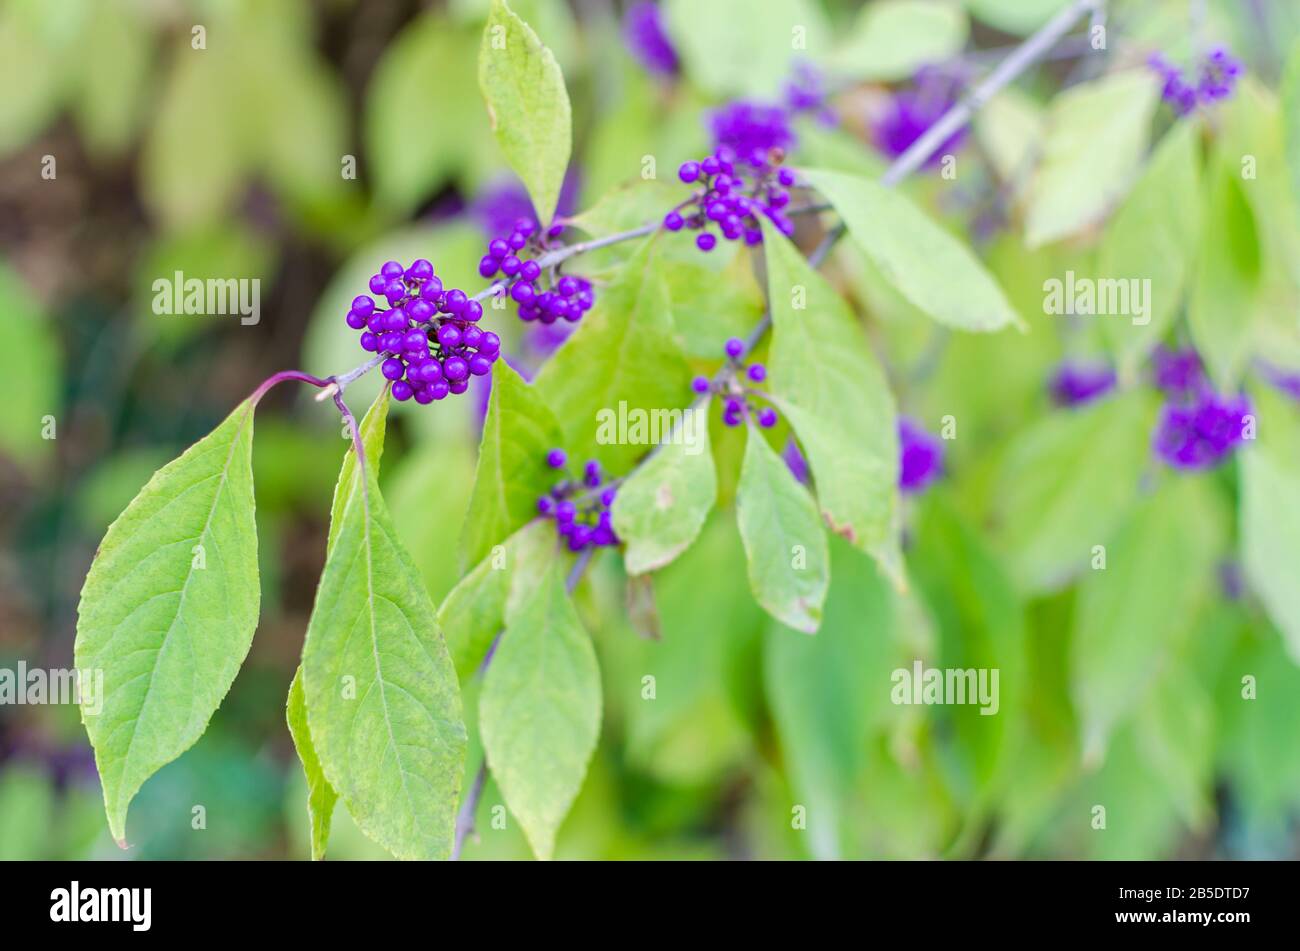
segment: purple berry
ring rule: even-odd
[[[701,394],[708,393],[711,387],[711,382],[708,377],[700,375],[694,378],[691,385],[694,392]]]
[[[405,374],[405,366],[401,360],[396,358],[389,358],[382,363],[381,368],[382,375],[391,381],[400,379]]]
[[[415,281],[423,281],[431,278],[434,274],[434,269],[432,263],[425,259],[416,259],[405,272],[405,276],[408,280]]]
[[[482,353],[487,354],[494,354],[499,352],[500,342],[499,336],[491,332],[485,332],[478,346],[478,350]]]
[[[527,243],[527,235],[517,231],[511,234],[508,240],[508,244],[511,249],[516,251],[522,249]]]
[[[446,379],[453,383],[464,381],[469,373],[469,367],[465,360],[457,356],[451,356],[445,360],[443,369]],[[456,392],[454,386],[451,391]]]
[[[423,299],[418,299],[406,305],[405,308],[406,314],[409,319],[417,323],[425,323],[434,316],[435,310],[434,306],[428,301]]]
[[[410,352],[428,351],[428,338],[425,330],[413,329],[406,333],[403,339],[403,350]]]
[[[523,261],[519,270],[519,277],[523,280],[531,282],[537,280],[541,274],[541,266],[534,260]]]
[[[434,398],[431,390],[427,388],[417,388],[414,393],[414,398],[418,404],[425,405],[433,401]]]
[[[351,304],[351,310],[355,312],[364,318],[368,318],[374,311],[375,307],[373,299],[366,295],[361,295],[354,298]]]
[[[443,373],[441,364],[436,360],[432,359],[418,366],[417,373],[419,382],[426,384],[433,384],[438,382],[442,377]]]
[[[481,304],[475,300],[467,300],[461,313],[462,319],[471,323],[480,319],[483,314],[483,309]]]
[[[519,273],[522,265],[520,259],[513,255],[509,255],[501,260],[500,265],[502,273],[508,277],[512,277]]]
[[[716,244],[716,238],[712,233],[705,232],[697,236],[696,241],[697,247],[702,251],[708,252],[714,248]]]
[[[763,364],[755,363],[748,368],[748,375],[750,379],[755,382],[761,382],[765,380],[766,376],[766,371]]]
[[[450,391],[450,385],[444,380],[439,380],[431,385],[429,390],[434,400],[441,400],[445,398]]]
[[[549,451],[546,457],[546,462],[548,466],[554,469],[559,469],[563,467],[567,460],[567,455],[563,450],[558,448]]]
[[[556,505],[555,510],[556,520],[562,523],[568,523],[572,522],[576,514],[576,508],[573,502],[567,500],[563,500]]]
[[[566,275],[560,279],[556,286],[558,293],[564,297],[569,297],[574,295],[579,289],[579,284],[576,278]]]
[[[451,323],[444,323],[437,329],[436,336],[439,344],[443,347],[449,349],[455,347],[461,342],[462,334],[458,327]]]
[[[739,358],[744,350],[744,342],[738,338],[733,337],[727,340],[724,348],[727,356],[733,360]]]
[[[382,265],[379,273],[385,278],[389,280],[402,277],[405,270],[399,262],[391,260]]]
[[[678,175],[681,181],[688,184],[696,181],[699,177],[701,169],[699,163],[692,161],[684,162],[679,168]]]
[[[369,290],[374,294],[382,294],[387,283],[388,279],[381,274],[376,274],[369,279],[368,286]]]
[[[521,281],[514,284],[510,292],[512,299],[519,303],[526,303],[532,300],[536,294],[533,285],[526,282]]]
[[[410,399],[414,393],[413,389],[410,384],[402,380],[398,380],[392,384],[392,394],[395,399],[399,401],[405,401]]]
[[[484,278],[490,278],[495,275],[498,269],[498,262],[496,258],[489,255],[480,259],[478,270],[479,275]]]
[[[537,510],[539,514],[544,516],[550,514],[553,508],[553,500],[548,496],[543,496],[538,498],[537,503]]]
[[[478,354],[470,358],[468,362],[469,373],[475,376],[483,376],[490,372],[493,361],[483,354]]]
[[[464,379],[454,381],[449,384],[449,392],[454,395],[458,395],[467,391],[469,384],[468,379]]]
[[[775,410],[769,407],[765,407],[758,413],[758,421],[760,426],[764,428],[771,428],[776,424],[778,416]]]
[[[511,248],[508,242],[504,239],[497,238],[491,241],[488,246],[488,254],[493,258],[499,261],[510,254]]]
[[[468,300],[467,295],[462,291],[458,289],[453,289],[446,292],[445,298],[445,302],[449,312],[456,314],[460,314]]]
[[[363,349],[368,352],[375,352],[379,346],[378,336],[374,333],[368,331],[361,334],[360,340],[360,344]]]
[[[681,215],[677,211],[673,211],[664,216],[663,223],[664,228],[673,232],[679,231],[683,227],[684,221]]]
[[[350,310],[347,314],[345,319],[348,326],[354,330],[360,330],[368,326],[366,317],[354,310]]]

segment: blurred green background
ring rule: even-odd
[[[815,639],[775,629],[751,597],[729,503],[740,441],[719,439],[723,510],[655,586],[662,640],[645,640],[628,620],[618,559],[605,556],[578,595],[607,681],[601,747],[558,845],[560,858],[1019,857],[1297,857],[1300,801],[1300,672],[1257,603],[1218,584],[1233,568],[1233,468],[1182,482],[1179,505],[1208,571],[1160,595],[1187,636],[1138,711],[1117,730],[1102,762],[1083,762],[1068,688],[1070,635],[1082,584],[1027,585],[1009,545],[999,485],[1029,431],[1057,425],[1043,383],[1061,357],[1093,352],[1040,313],[1042,280],[1092,255],[1086,241],[1028,251],[1014,226],[972,231],[998,185],[997,158],[1017,155],[1015,124],[1004,109],[967,150],[978,171],[953,184],[928,175],[911,193],[973,241],[1032,326],[1028,335],[949,336],[910,316],[846,247],[837,261],[838,281],[870,320],[903,408],[935,428],[947,412],[963,419],[943,484],[907,509],[912,592],[891,594],[865,557],[837,543],[826,623]],[[527,207],[490,134],[475,75],[485,0],[0,0],[0,376],[7,401],[0,430],[0,665],[70,666],[79,589],[102,532],[157,467],[216,425],[260,380],[285,367],[332,374],[362,361],[342,314],[381,261],[426,256],[450,284],[469,288],[494,215],[509,221]],[[263,402],[254,453],[263,590],[261,623],[248,661],[201,742],[145,785],[131,812],[132,848],[123,853],[109,839],[90,750],[73,707],[0,707],[0,858],[307,858],[305,787],[282,710],[323,560],[328,501],[346,443],[333,410],[283,386]],[[755,56],[742,80],[691,55],[683,78],[652,77],[627,53],[613,0],[511,0],[560,60],[574,105],[574,164],[561,211],[573,214],[640,173],[647,154],[666,170],[709,149],[704,113],[733,93],[769,94],[789,72],[790,60]],[[472,485],[482,392],[395,417],[381,479],[435,603],[456,583],[453,547]],[[921,656],[974,667],[991,651],[1020,674],[995,750],[962,712],[893,706],[860,682]],[[1300,23],[1297,4],[1266,3],[1267,22],[1226,1],[1210,4],[1209,23],[1269,96]],[[869,172],[884,165],[865,140],[866,115],[903,75],[858,78],[834,102],[840,125],[800,129],[806,162]],[[179,269],[188,277],[260,278],[262,320],[154,315],[151,282]],[[1060,4],[1053,0],[967,0],[956,47],[985,67]],[[1186,47],[1186,2],[1114,4],[1115,56]],[[849,63],[859,2],[803,0],[818,39]],[[695,309],[716,312],[718,330],[691,352],[703,355],[761,314],[761,298],[738,290]],[[515,823],[491,829],[492,785],[466,858],[529,856]],[[1013,106],[1038,115],[1079,64],[1063,57],[1024,82]],[[330,858],[382,857],[338,808]],[[547,345],[502,320],[512,362],[534,368]],[[791,829],[792,802],[825,817],[814,833]],[[376,373],[355,386],[350,403],[360,412],[379,387]],[[1249,706],[1238,695],[1243,671],[1267,685]],[[1108,833],[1092,833],[1089,809],[1107,803]],[[654,704],[639,699],[646,671],[662,685]],[[57,439],[40,438],[44,416],[54,416]]]

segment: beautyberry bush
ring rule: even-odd
[[[423,12],[396,57],[377,68],[375,102],[437,129],[438,149],[407,148],[377,118],[366,150],[379,168],[374,221],[418,211],[422,224],[402,239],[362,246],[323,299],[303,370],[276,372],[142,488],[105,534],[80,592],[76,664],[103,672],[102,709],[82,705],[113,838],[130,844],[136,794],[202,737],[248,655],[262,611],[253,421],[272,387],[302,382],[339,415],[348,443],[329,506],[320,573],[287,701],[287,728],[302,765],[312,857],[328,856],[337,815],[396,858],[437,859],[511,851],[487,826],[489,805],[504,804],[515,849],[543,859],[580,853],[579,826],[607,787],[641,789],[609,814],[633,814],[666,788],[702,829],[723,813],[745,814],[709,851],[743,839],[753,853],[815,857],[1160,856],[1244,816],[1243,838],[1300,809],[1300,758],[1278,731],[1294,718],[1300,656],[1300,323],[1300,51],[1275,75],[1270,58],[1238,58],[1221,22],[1194,23],[1137,0],[945,4],[900,0],[850,13],[842,4],[672,0],[624,5],[621,49],[593,56],[605,34],[577,44],[552,6],[492,1],[475,42],[481,110],[438,88],[444,74],[472,72],[459,19]],[[1089,836],[1090,806],[1115,802],[1108,832]]]

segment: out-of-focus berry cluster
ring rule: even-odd
[[[590,281],[577,276],[560,274],[557,269],[544,270],[536,259],[527,255],[539,255],[552,248],[550,243],[562,233],[564,226],[554,225],[540,237],[532,220],[520,218],[509,235],[491,240],[479,266],[479,274],[485,278],[499,277],[494,285],[494,293],[507,294],[518,306],[518,315],[522,321],[552,324],[559,320],[577,322],[594,304],[594,294]]]
[[[1232,57],[1224,47],[1215,47],[1201,60],[1195,82],[1188,81],[1180,67],[1176,66],[1160,53],[1153,53],[1148,60],[1148,64],[1163,80],[1162,97],[1178,115],[1187,115],[1200,106],[1204,107],[1230,97],[1243,70],[1241,62]]]
[[[360,344],[367,352],[388,354],[380,370],[392,384],[392,396],[401,402],[413,398],[423,405],[467,390],[470,377],[487,375],[500,354],[500,339],[493,333],[484,331],[476,325],[483,313],[482,305],[458,289],[445,289],[429,261],[419,258],[406,268],[396,261],[388,261],[369,281],[370,291],[388,304],[387,309],[380,309],[372,295],[354,297],[345,319],[350,328],[361,331]]]
[[[549,467],[563,473],[563,478],[555,484],[549,493],[538,499],[537,510],[540,516],[554,520],[558,535],[563,538],[571,551],[579,552],[587,548],[606,546],[617,546],[620,542],[612,527],[611,507],[616,497],[616,486],[612,483],[606,483],[599,463],[593,459],[585,464],[581,478],[571,477],[567,470],[567,455],[562,449],[553,449],[547,454],[546,461]]]
[[[771,428],[778,422],[778,413],[770,406],[756,407],[756,400],[767,398],[765,393],[755,389],[751,385],[766,381],[766,370],[763,364],[755,363],[745,366],[739,362],[744,349],[744,343],[737,338],[730,338],[725,345],[729,371],[717,384],[707,376],[696,376],[692,382],[692,389],[699,394],[715,393],[723,399],[723,422],[730,427],[738,426],[751,415],[762,428]]]
[[[943,443],[911,419],[900,417],[898,421],[898,433],[900,456],[899,489],[905,493],[920,493],[943,473]]]
[[[1162,410],[1153,439],[1153,448],[1157,455],[1171,467],[1184,470],[1196,470],[1210,468],[1224,461],[1245,438],[1247,420],[1252,411],[1248,398],[1243,394],[1225,396],[1215,392],[1204,375],[1199,359],[1193,350],[1173,351],[1162,349],[1153,355],[1153,374],[1155,385],[1166,394],[1168,400]]]
[[[890,157],[897,158],[903,154],[959,101],[963,85],[959,76],[928,66],[918,72],[911,87],[898,90],[872,122],[872,137],[877,148]],[[961,146],[966,134],[963,126],[947,137],[933,152],[926,162],[929,167],[938,165],[945,155],[953,153]]]
[[[1049,381],[1049,390],[1053,401],[1057,406],[1068,407],[1080,406],[1108,393],[1116,385],[1116,374],[1111,367],[1104,365],[1064,362],[1057,369]]]
[[[687,229],[699,231],[695,243],[701,251],[711,251],[717,244],[718,237],[710,228],[715,226],[722,237],[732,241],[742,239],[749,245],[761,243],[763,237],[759,216],[765,216],[786,236],[794,234],[794,224],[783,210],[790,202],[789,190],[796,182],[792,170],[778,167],[784,155],[776,148],[749,180],[736,172],[735,152],[725,146],[701,161],[686,161],[679,167],[678,176],[682,182],[698,186],[692,197],[668,213],[663,220],[663,228],[673,232]]]

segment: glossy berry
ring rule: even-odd
[[[561,449],[553,449],[546,455],[546,462],[549,467],[556,469],[562,468],[565,464],[567,460],[567,454]]]
[[[727,340],[724,348],[727,356],[733,360],[739,358],[744,350],[744,343],[738,338],[733,337]]]

